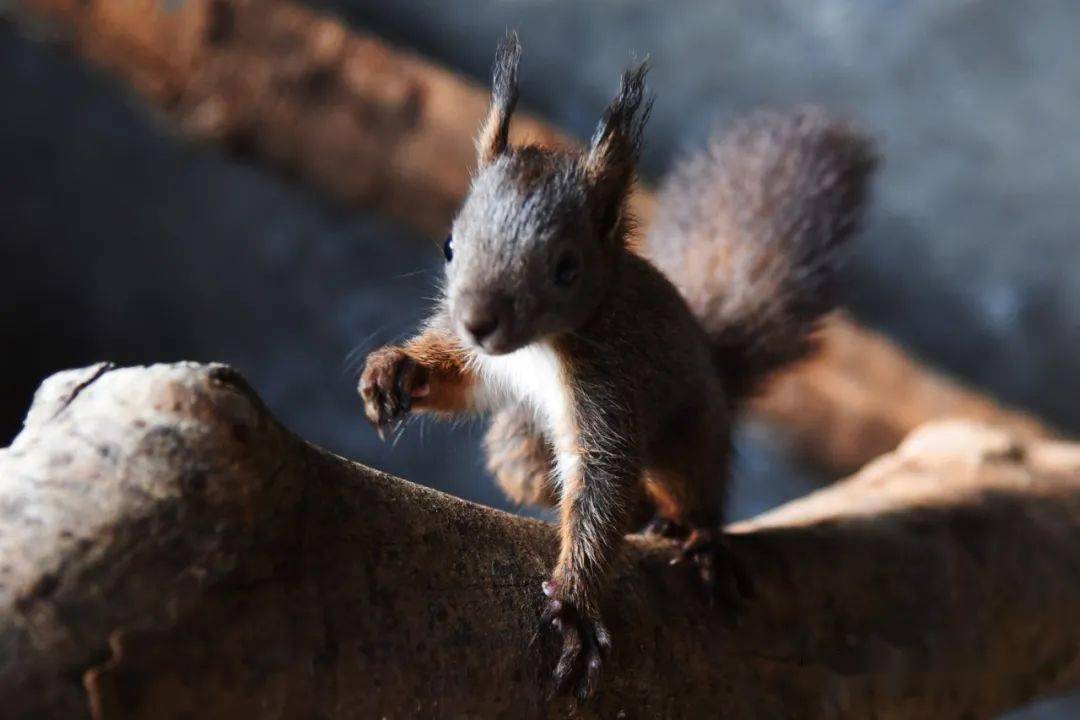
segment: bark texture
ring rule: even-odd
[[[348,205],[364,205],[385,213],[432,237],[441,237],[466,190],[475,156],[473,140],[487,109],[489,91],[289,0],[18,0],[24,18],[37,20],[78,53],[104,66],[131,84],[146,101],[175,120],[188,135],[221,143],[232,151],[259,158]],[[924,368],[894,344],[840,316],[826,327],[823,354],[783,377],[755,409],[766,418],[787,429],[794,447],[823,467],[843,474],[894,448],[905,435],[922,423],[952,414],[1006,426],[1026,438],[1050,435],[1045,425]],[[557,132],[525,114],[516,115],[511,136],[545,142],[566,142]],[[651,215],[653,197],[644,190],[635,197],[636,212],[645,223]]]
[[[224,366],[179,364],[123,369],[98,366],[60,374],[43,383],[20,436],[0,456],[0,703],[9,717],[190,718],[552,717],[909,718],[985,717],[1038,696],[1080,688],[1080,445],[1020,441],[1005,432],[958,422],[928,426],[854,477],[731,529],[733,550],[751,569],[758,595],[734,617],[703,602],[688,571],[667,564],[671,546],[632,537],[604,608],[616,645],[599,697],[585,705],[548,695],[553,646],[536,625],[543,599],[539,587],[558,549],[554,527],[467,503],[369,469],[311,446],[282,428],[238,375]]]

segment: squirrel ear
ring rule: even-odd
[[[480,166],[486,165],[506,151],[510,120],[518,99],[518,68],[521,52],[521,47],[516,32],[509,32],[499,44],[493,69],[493,81],[491,106],[477,140],[477,146]]]
[[[621,214],[623,203],[632,183],[642,142],[643,130],[651,111],[653,98],[646,98],[645,81],[648,65],[647,60],[624,72],[619,92],[606,109],[592,139],[585,160],[585,170],[589,181],[595,220],[605,235],[614,227]]]

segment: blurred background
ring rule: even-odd
[[[315,2],[316,8],[484,83],[497,38],[515,27],[523,40],[522,104],[576,137],[587,138],[627,62],[647,54],[652,60],[651,86],[658,97],[646,141],[642,175],[654,183],[680,154],[701,146],[713,129],[752,109],[818,102],[853,117],[879,139],[885,162],[877,181],[875,202],[843,281],[845,303],[862,323],[882,331],[925,362],[1074,434],[1080,427],[1080,272],[1080,54],[1080,5],[1070,1],[994,2],[971,0],[684,0],[676,2],[539,0],[350,2]],[[409,334],[424,315],[442,264],[437,244],[375,215],[344,208],[278,172],[215,147],[186,142],[121,84],[50,43],[38,42],[0,2],[0,318],[5,350],[0,357],[0,446],[14,437],[37,383],[53,371],[103,360],[126,364],[186,359],[229,362],[239,368],[284,422],[305,437],[346,456],[473,500],[507,507],[483,472],[479,425],[414,425],[394,448],[381,443],[363,420],[354,385],[366,351]],[[740,430],[734,516],[748,516],[811,489],[826,478],[792,458],[766,427],[749,423]],[[1080,703],[1058,700],[1011,717],[1063,718],[1080,716]]]

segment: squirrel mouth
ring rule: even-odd
[[[484,354],[492,356],[497,356],[506,355],[512,353],[528,344],[527,342],[518,342],[514,341],[509,338],[500,336],[501,337],[489,337],[479,341],[472,339],[467,340],[472,348]]]
[[[530,344],[534,338],[523,337],[518,334],[509,332],[510,328],[501,328],[491,333],[479,336],[461,324],[457,328],[457,334],[464,344],[479,353],[491,356],[498,356],[510,354]]]
[[[491,313],[483,309],[480,311],[466,312],[459,316],[454,324],[457,336],[469,347],[481,353],[493,356],[509,354],[529,344],[533,339],[530,333],[523,333],[518,330],[522,327],[509,312]]]

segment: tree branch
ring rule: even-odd
[[[552,526],[477,506],[379,473],[308,445],[281,427],[240,377],[224,366],[181,364],[116,370],[98,366],[55,376],[41,386],[22,433],[0,456],[0,704],[13,717],[544,717],[574,710],[574,701],[547,697],[552,648],[537,626],[542,597],[539,588],[557,549]],[[1080,688],[1080,445],[1019,442],[1003,432],[953,422],[925,428],[853,478],[732,528],[732,547],[753,573],[757,594],[736,617],[703,603],[688,571],[666,564],[672,547],[632,537],[604,609],[617,645],[598,699],[575,710],[585,717],[723,717],[984,717],[1042,695]]]
[[[487,109],[489,91],[288,0],[188,0],[166,3],[156,0],[20,0],[25,17],[43,21],[78,52],[130,82],[151,105],[166,112],[188,134],[267,161],[347,205],[367,205],[431,236],[442,236],[467,189],[475,152],[473,140]],[[840,316],[824,332],[824,354],[785,376],[755,410],[786,430],[795,448],[821,466],[848,473],[896,444],[915,427],[943,416],[958,415],[1006,426],[1024,438],[1052,435],[1044,425],[923,367],[894,344]],[[556,131],[523,113],[516,114],[511,135],[546,143],[569,142]],[[637,215],[645,222],[652,215],[653,197],[645,190],[635,197]]]

